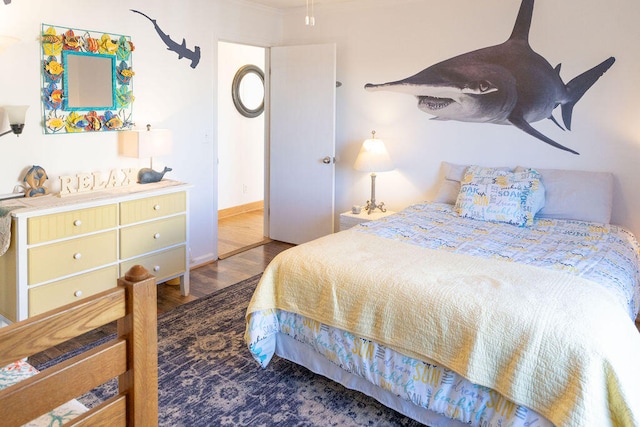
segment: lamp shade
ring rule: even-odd
[[[29,106],[21,105],[23,106],[6,106],[2,107],[7,114],[10,125],[20,125],[25,123],[26,112]]]
[[[172,145],[172,136],[170,131],[166,129],[153,129],[151,130],[142,130],[124,131],[119,133],[119,154],[126,157],[145,158],[151,158],[157,156],[163,156],[171,153]]]
[[[380,139],[372,138],[364,141],[355,162],[354,167],[357,171],[372,172],[379,172],[388,171],[394,169],[394,166],[387,151],[383,141]]]

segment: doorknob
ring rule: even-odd
[[[328,156],[327,156],[323,158],[322,161],[325,164],[330,164],[332,161],[332,157]]]

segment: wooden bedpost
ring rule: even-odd
[[[118,285],[125,287],[127,294],[127,316],[117,321],[118,335],[122,338],[129,338],[130,344],[127,349],[128,369],[126,373],[120,376],[119,381],[120,391],[130,388],[127,398],[128,402],[127,426],[158,426],[158,374],[157,351],[157,291],[155,278],[143,267],[137,264],[127,271],[124,277],[118,280]]]

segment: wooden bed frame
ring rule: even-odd
[[[117,337],[105,343],[49,368],[0,392],[0,411],[3,426],[18,426],[30,421],[114,378],[118,378],[119,394],[105,401],[66,424],[76,426],[156,426],[158,421],[157,315],[157,302],[155,278],[141,266],[134,266],[118,282],[118,286],[112,289],[63,307],[16,323],[0,329],[0,367],[47,349],[65,341],[117,320]]]

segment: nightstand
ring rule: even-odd
[[[377,220],[397,212],[389,210],[382,212],[377,209],[369,215],[366,210],[362,209],[361,214],[355,214],[350,211],[345,212],[340,214],[340,231],[348,229],[358,224],[365,222]]]

